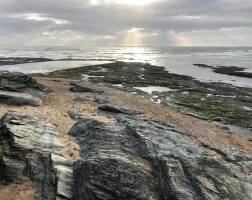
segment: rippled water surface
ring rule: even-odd
[[[0,57],[42,57],[56,59],[68,59],[68,61],[61,61],[40,63],[33,63],[8,66],[1,66],[1,70],[21,71],[26,73],[43,72],[53,71],[59,69],[69,68],[83,66],[105,63],[114,61],[143,62],[147,62],[156,65],[164,66],[170,72],[179,74],[188,75],[204,81],[217,81],[229,83],[240,86],[252,87],[252,79],[225,75],[215,73],[208,69],[201,68],[193,65],[193,64],[198,63],[213,65],[223,65],[243,67],[248,68],[245,70],[252,72],[252,48],[246,47],[217,47],[168,47],[164,48],[150,47],[88,47],[84,48],[74,47],[29,47],[25,48],[4,48],[0,49]],[[75,61],[69,61],[71,59],[75,59]]]

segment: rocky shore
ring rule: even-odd
[[[194,97],[197,104],[197,98],[212,98],[217,101],[215,105],[216,115],[209,117],[213,112],[208,113],[203,110],[201,114],[210,118],[219,117],[226,123],[237,125],[247,128],[251,128],[251,112],[247,109],[242,110],[243,106],[250,107],[251,90],[247,88],[234,88],[230,89],[227,85],[214,83],[202,83],[186,76],[181,76],[165,72],[162,67],[154,67],[147,64],[125,63],[111,64],[57,71],[42,77],[26,75],[21,73],[0,72],[0,112],[1,116],[0,129],[0,197],[4,200],[11,200],[15,199],[28,200],[38,199],[43,200],[55,199],[60,200],[108,200],[113,199],[128,200],[147,200],[186,199],[190,200],[215,199],[248,200],[252,199],[252,145],[248,138],[242,136],[238,133],[229,131],[211,122],[188,114],[201,109],[199,104],[197,110],[190,105],[190,101],[186,106],[177,100]],[[171,88],[167,91],[149,93],[139,89],[141,87],[149,87],[151,82],[153,86]],[[238,108],[234,111],[219,111],[221,98],[228,105],[222,109]],[[228,98],[219,96],[220,92],[223,96],[234,94],[240,98]],[[208,106],[213,106],[212,102],[208,99],[199,102],[209,101]],[[190,109],[185,113],[181,111],[185,109]]]
[[[212,71],[216,73],[229,75],[232,76],[244,77],[248,78],[252,78],[252,73],[250,72],[246,72],[247,68],[232,66],[214,66],[203,64],[194,64],[194,65],[199,67],[208,68],[212,70]]]
[[[218,82],[203,82],[193,79],[192,77],[169,73],[163,67],[150,65],[143,63],[130,63],[116,62],[116,63],[70,69],[56,71],[48,74],[49,77],[72,78],[87,80],[98,83],[105,83],[110,86],[117,87],[123,90],[136,93],[152,100],[172,107],[183,112],[197,117],[232,125],[247,129],[252,129],[252,88],[236,87],[229,84]]]
[[[11,57],[3,58],[5,57],[0,57],[0,65],[9,65],[22,64],[29,63],[42,62],[53,61],[52,59],[44,58],[37,58],[21,57]]]

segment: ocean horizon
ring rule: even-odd
[[[149,63],[153,65],[163,66],[170,72],[178,74],[191,76],[202,81],[224,82],[238,86],[252,87],[252,82],[250,78],[232,76],[221,74],[217,74],[208,69],[203,68],[193,65],[196,64],[203,64],[215,66],[234,66],[244,68],[248,72],[252,72],[252,47],[186,47],[120,47],[96,47],[58,46],[54,47],[50,46],[36,47],[28,46],[30,47],[20,47],[0,48],[0,58],[13,58],[17,57],[40,58],[47,58],[57,61],[51,61],[40,63],[29,63],[5,66],[1,66],[1,70],[18,71],[28,73],[43,73],[50,72],[55,70],[85,66],[117,61],[132,62],[138,62]]]

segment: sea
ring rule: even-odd
[[[194,66],[194,64],[205,64],[217,66],[218,65],[244,67],[247,71],[252,73],[252,47],[26,47],[4,48],[0,48],[0,58],[23,57],[32,57],[36,58],[41,57],[53,59],[59,61],[53,61],[38,63],[30,63],[4,66],[0,66],[0,70],[17,71],[27,73],[45,73],[56,70],[76,67],[93,65],[118,61],[133,62],[142,62],[165,67],[166,70],[172,73],[191,76],[199,80],[207,82],[209,81],[229,83],[235,86],[246,87],[252,87],[252,79],[240,77],[218,74],[211,71],[210,69]]]

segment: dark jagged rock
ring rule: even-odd
[[[81,149],[81,155],[82,159],[74,164],[74,195],[73,199],[77,200],[82,199],[87,200],[110,200],[114,199],[163,200],[167,199],[182,200],[192,200],[213,199],[220,200],[224,199],[235,200],[248,200],[252,199],[252,182],[241,167],[247,165],[252,164],[250,160],[241,158],[235,162],[229,162],[221,157],[210,157],[205,149],[194,144],[187,137],[170,125],[163,123],[145,120],[141,120],[131,116],[117,115],[117,124],[109,126],[93,120],[83,120],[76,123],[74,127],[70,130],[70,134],[76,137]]]
[[[72,195],[72,170],[73,162],[65,159],[54,154],[63,147],[59,134],[56,132],[56,128],[52,125],[38,120],[37,118],[29,116],[20,116],[12,113],[8,113],[1,119],[0,130],[0,183],[8,184],[13,182],[22,181],[24,177],[28,177],[33,182],[33,186],[36,190],[35,199],[42,200],[46,200],[50,198],[54,199],[59,197],[65,199],[71,199]]]
[[[214,67],[215,66],[204,64],[194,64],[194,66],[196,66],[204,68],[210,68],[210,69]]]
[[[142,112],[140,112],[140,111],[129,108],[123,107],[118,107],[108,104],[102,104],[104,105],[99,105],[98,108],[99,110],[113,113],[119,113],[123,114],[130,115],[142,114]]]
[[[94,93],[102,93],[102,91],[98,91],[94,89],[82,86],[78,84],[74,84],[73,87],[70,88],[70,91],[75,92],[79,92]]]
[[[0,102],[3,103],[10,105],[25,105],[38,106],[42,105],[42,103],[41,99],[38,98],[31,95],[27,93],[20,93],[14,92],[0,91]]]
[[[245,70],[248,68],[233,66],[214,66],[203,64],[194,64],[195,66],[207,68],[213,69],[211,70],[216,73],[229,75],[234,76],[244,77],[248,78],[252,78],[252,73],[244,71]]]
[[[212,70],[216,73],[225,74],[233,76],[237,76],[241,77],[252,78],[252,73],[250,72],[243,71],[247,68],[238,67],[234,66],[218,66]]]
[[[7,71],[1,71],[0,74],[0,103],[3,103],[11,105],[26,105],[37,106],[42,105],[42,101],[38,98],[45,95],[52,91],[52,90],[40,84],[34,79],[29,75],[17,72],[12,73]]]
[[[49,89],[44,86],[40,84],[34,79],[29,75],[18,72],[14,72],[2,71],[0,73],[0,90],[3,90],[17,92],[23,92],[29,90],[38,90],[44,92],[50,92],[50,89]]]

